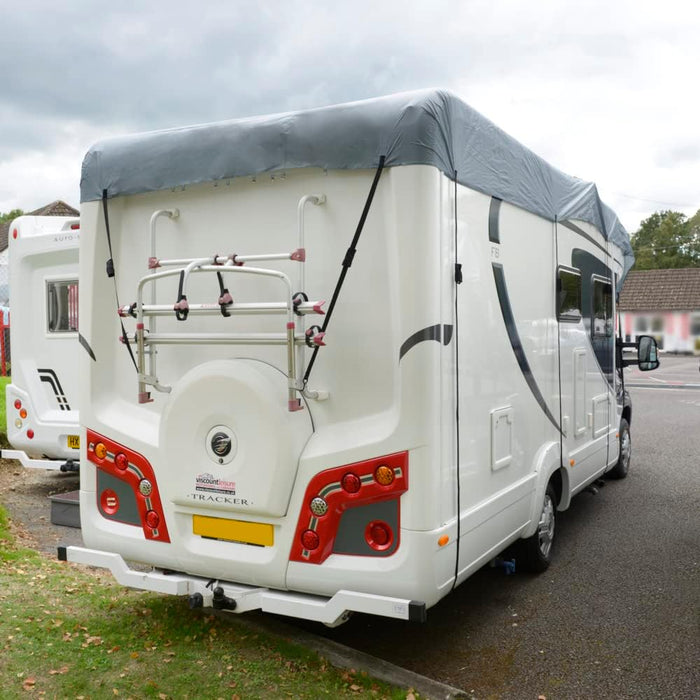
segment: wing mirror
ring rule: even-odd
[[[638,337],[636,342],[638,358],[638,364],[640,371],[649,371],[658,368],[659,364],[657,344],[653,337],[644,335]]]
[[[658,351],[657,342],[652,336],[643,335],[638,337],[635,343],[623,342],[618,339],[617,343],[618,347],[618,351],[619,367],[625,367],[635,365],[639,367],[640,371],[649,371],[654,370],[659,367]],[[635,359],[623,359],[622,352],[623,348],[634,348],[638,357]]]

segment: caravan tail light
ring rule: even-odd
[[[374,521],[369,523],[365,531],[365,538],[370,547],[378,551],[386,550],[393,543],[393,533],[390,526],[386,522],[380,521]]]
[[[18,235],[18,231],[15,227],[15,229],[13,229],[13,234],[12,232],[13,239],[17,239]]]
[[[21,400],[17,399],[16,401],[15,399],[14,405],[15,409],[19,410],[22,408],[22,404]]]
[[[100,495],[100,503],[104,512],[110,515],[116,514],[119,509],[119,500],[117,495],[112,489],[105,489]]]
[[[360,479],[356,474],[349,472],[342,477],[341,484],[342,488],[349,493],[357,493],[361,487],[361,483]]]
[[[28,429],[26,434],[28,439],[33,439],[35,434],[33,430],[32,429]]]
[[[106,519],[133,526],[135,535],[140,530],[146,540],[170,543],[170,539],[163,507],[154,470],[149,461],[143,455],[89,429],[86,436],[88,445],[87,458],[95,467],[95,480],[97,496],[97,507],[101,515]]]
[[[290,560],[313,564],[321,564],[332,554],[383,557],[391,556],[398,550],[400,534],[400,498],[408,489],[408,452],[405,451],[321,471],[310,480],[306,490],[290,554]]]
[[[394,472],[391,468],[384,465],[380,465],[375,471],[375,480],[380,484],[386,486],[390,485],[394,479]]]
[[[309,530],[304,531],[301,537],[301,541],[304,549],[312,551],[315,550],[319,547],[320,541],[319,535],[313,530],[307,529]]]

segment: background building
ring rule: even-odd
[[[671,352],[700,354],[700,268],[681,268],[677,269],[659,269],[632,271],[627,275],[617,307],[620,312],[622,333],[625,340],[635,342],[637,335],[652,335],[656,339],[660,349]]]

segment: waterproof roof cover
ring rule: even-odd
[[[595,185],[566,175],[523,146],[453,94],[443,90],[424,90],[316,109],[200,125],[114,138],[94,145],[84,157],[81,182],[81,202],[101,200],[104,190],[109,198],[274,171],[311,167],[331,169],[375,169],[382,154],[387,167],[414,164],[432,165],[462,185],[511,203],[549,220],[582,220],[593,225],[624,251],[624,276],[634,262],[628,235],[612,210],[600,201]]]

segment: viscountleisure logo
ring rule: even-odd
[[[195,491],[219,493],[229,495],[236,495],[236,486],[235,482],[218,478],[209,473],[204,473],[196,476],[196,480]]]

